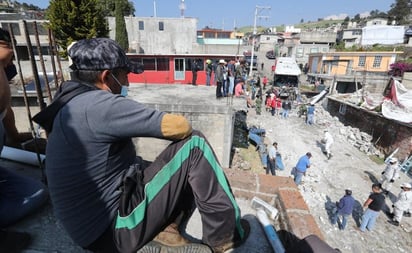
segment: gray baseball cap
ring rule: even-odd
[[[70,67],[75,70],[110,70],[118,68],[123,68],[133,73],[138,74],[142,73],[144,70],[142,63],[131,62],[123,50],[115,41],[108,38],[94,38],[90,39],[84,39],[77,42],[71,46],[68,52],[73,64]]]

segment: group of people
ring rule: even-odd
[[[395,180],[399,179],[399,173],[400,169],[398,159],[394,157],[387,158],[387,164],[381,174],[382,176],[380,180],[372,185],[372,192],[363,205],[364,211],[359,228],[358,229],[363,232],[367,230],[371,231],[374,228],[376,220],[379,214],[383,209],[385,204],[385,198],[389,193]],[[392,206],[393,212],[387,213],[389,218],[388,222],[398,227],[404,214],[410,217],[412,209],[412,188],[411,183],[405,183],[400,184],[401,190]],[[335,205],[332,211],[331,221],[332,225],[338,223],[339,229],[344,230],[347,223],[348,217],[352,215],[355,201],[352,195],[352,189],[345,189],[345,194]],[[300,185],[303,177],[311,166],[311,160],[312,156],[311,152],[308,152],[301,157],[292,169],[291,173],[297,186]],[[275,175],[276,164],[272,166],[276,152],[278,153],[277,149],[278,143],[274,142],[268,149],[268,161],[266,171],[266,175],[270,172]],[[322,140],[324,153],[329,160],[332,156],[331,147],[334,141],[330,132],[326,128]]]
[[[277,90],[273,88],[266,91],[265,99],[265,103],[264,101],[266,111],[271,113],[272,116],[278,115],[285,119],[289,117],[289,112],[291,111],[292,107],[292,102],[289,98],[283,99],[281,99]]]
[[[231,60],[227,62],[223,59],[219,60],[216,65],[211,61],[213,60],[207,59],[205,67],[206,71],[206,86],[211,86],[213,82],[216,84],[216,98],[229,97],[235,96],[239,96],[244,94],[244,85],[247,75],[246,71],[245,60]]]
[[[385,204],[385,195],[388,195],[391,183],[393,183],[395,178],[399,178],[396,170],[399,170],[398,162],[396,158],[391,158],[382,175],[381,183],[374,183],[372,186],[372,192],[364,203],[363,205],[364,211],[362,216],[360,225],[358,229],[363,232],[373,230],[378,216],[381,211],[383,211]],[[405,182],[400,185],[401,190],[392,206],[393,212],[387,214],[390,218],[389,222],[398,227],[404,214],[410,217],[412,208],[412,188],[411,183],[407,183]],[[355,201],[352,195],[352,190],[348,188],[349,189],[345,189],[345,194],[336,204],[332,211],[331,223],[334,224],[338,223],[339,229],[344,230],[346,226],[348,217],[352,215],[354,207]],[[297,164],[292,170],[291,174],[294,176],[294,180],[297,185],[301,184],[302,178],[306,173],[307,169],[309,169],[311,164],[310,161],[312,154],[308,152],[298,160]],[[388,182],[386,188],[382,187],[382,182]]]
[[[71,60],[72,79],[61,84],[52,102],[32,119],[47,131],[46,164],[47,187],[36,180],[23,177],[8,169],[0,167],[0,226],[6,227],[42,206],[50,195],[55,216],[75,243],[91,252],[137,252],[140,248],[146,252],[221,252],[240,246],[249,235],[250,227],[248,221],[241,218],[240,210],[227,179],[206,137],[200,132],[193,129],[185,117],[155,110],[131,99],[125,98],[129,73],[140,74],[143,66],[129,61],[125,53],[115,41],[105,38],[94,38],[77,41],[67,52]],[[14,125],[10,101],[10,92],[7,75],[13,54],[9,37],[5,37],[1,29],[0,46],[0,112],[1,118],[0,135],[12,133]],[[174,141],[151,163],[137,155],[132,137],[152,137]],[[203,228],[202,243],[194,242],[183,236],[183,229],[196,207],[200,211]],[[17,238],[13,241],[1,231],[0,252],[12,252],[10,242],[15,246]]]
[[[374,183],[372,186],[372,192],[364,203],[363,206],[364,210],[360,225],[358,229],[363,232],[367,230],[371,231],[374,227],[379,213],[383,210],[385,203],[385,195],[388,195],[394,181],[399,178],[399,167],[397,158],[390,158],[387,165],[382,173],[382,177],[379,183]],[[398,227],[404,214],[410,217],[412,209],[412,188],[411,183],[407,183],[405,182],[400,185],[401,190],[392,206],[393,212],[387,214],[390,218],[389,222]],[[355,200],[352,195],[352,190],[348,188],[345,191],[345,195],[336,204],[335,209],[333,207],[331,223],[335,224],[339,221],[339,229],[344,230],[346,226],[348,217],[352,215],[355,202]],[[297,185],[301,185],[302,179],[311,165],[310,160],[312,153],[308,152],[298,160],[296,165],[291,172]],[[330,144],[333,143],[333,138],[327,130],[325,132],[325,144],[326,154],[329,160],[331,156],[330,149]]]

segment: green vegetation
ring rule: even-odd
[[[314,22],[310,22],[297,24],[296,23],[295,28],[300,28],[303,30],[320,29],[324,28],[324,29],[342,24],[344,20],[321,20]]]
[[[56,39],[57,44],[61,47],[63,57],[67,56],[66,49],[73,42],[82,39],[97,37],[106,37],[108,34],[108,25],[101,9],[98,4],[98,0],[79,0],[75,1],[69,0],[51,0],[50,5],[46,13],[50,22],[49,27],[52,31]]]
[[[383,165],[384,163],[384,159],[382,158],[377,157],[379,156],[374,155],[370,155],[369,158],[378,165]]]
[[[255,173],[260,173],[264,172],[263,167],[259,154],[256,150],[256,147],[252,145],[250,145],[246,148],[239,148],[239,155],[244,161],[248,161],[249,162],[251,167],[251,171]]]
[[[124,9],[126,9],[126,4],[125,6],[124,0],[116,0],[115,5],[115,20],[116,24],[115,39],[122,48],[127,52],[129,48],[128,37],[125,20],[124,17]]]

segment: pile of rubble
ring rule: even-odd
[[[362,152],[368,155],[373,155],[384,159],[384,154],[376,148],[374,143],[372,142],[373,138],[370,134],[361,131],[357,128],[354,128],[350,126],[345,126],[337,117],[333,117],[321,106],[316,106],[315,120],[317,125],[323,126],[329,129],[329,132],[333,134],[335,138],[339,138],[346,141],[358,149]]]

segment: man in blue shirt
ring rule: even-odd
[[[296,184],[296,185],[300,185],[302,180],[303,175],[307,174],[306,173],[306,171],[310,166],[310,159],[312,156],[310,152],[307,152],[306,154],[299,159],[296,165],[292,174],[294,175],[294,180]]]
[[[311,105],[308,106],[307,111],[307,121],[306,123],[310,125],[313,125],[314,124],[314,120],[315,106],[311,104]]]
[[[339,229],[344,230],[346,226],[347,222],[347,219],[352,213],[355,201],[353,197],[352,196],[352,190],[348,189],[345,190],[345,195],[338,201],[340,202],[336,202],[336,210],[333,214],[332,220],[332,224],[336,224],[338,221],[339,214],[342,218],[342,222],[337,225],[339,225]]]
[[[273,143],[268,149],[267,163],[266,174],[269,174],[269,171],[272,175],[276,175],[276,171],[275,173],[276,167],[277,144],[277,142],[273,142]]]

